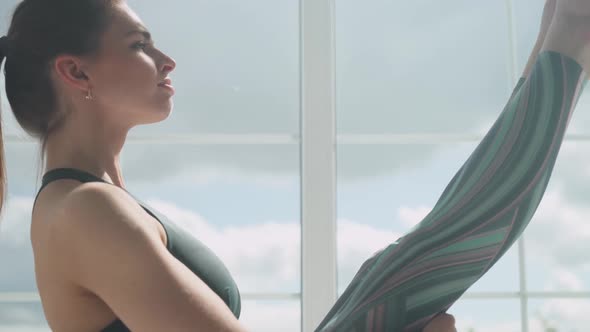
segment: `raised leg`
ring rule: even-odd
[[[431,212],[410,232],[376,254],[364,263],[348,287],[318,327],[315,332],[348,332],[421,331],[435,315],[445,311],[472,285],[497,262],[525,229],[537,208],[548,184],[566,129],[587,78],[586,63],[590,63],[584,37],[584,27],[590,26],[590,0],[558,0],[554,18],[546,32],[546,37],[538,42],[522,78],[499,117],[482,141],[447,186]],[[589,4],[586,21],[574,17],[566,3],[572,4],[581,2]]]

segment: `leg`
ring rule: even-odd
[[[540,52],[546,38],[549,27],[553,19],[556,7],[557,0],[547,0],[544,6],[539,34],[530,56],[525,67],[521,76],[524,79],[528,77],[531,71],[531,70],[537,59],[537,56]]]
[[[584,72],[590,73],[590,1],[586,0],[558,0],[556,8],[555,18],[551,23],[550,27],[542,47],[541,52],[546,51],[552,51],[560,53],[573,59],[580,64]]]
[[[569,32],[571,27],[562,20],[567,15],[556,12],[557,25],[552,22],[539,54],[533,51],[531,73],[525,73],[500,116],[473,153],[449,183],[433,209],[412,231],[366,261],[344,293],[315,332],[334,332],[420,331],[437,314],[445,311],[505,253],[527,226],[541,200],[553,169],[569,120],[587,77],[584,65],[590,56],[586,56],[581,38],[563,38],[565,32]]]

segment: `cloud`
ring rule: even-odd
[[[398,213],[399,219],[405,226],[409,227],[413,227],[425,218],[428,213],[432,212],[432,207],[421,206],[414,208],[407,207],[401,206],[403,207],[398,208]]]
[[[33,255],[31,244],[29,239],[30,230],[32,198],[26,197],[9,195],[4,205],[0,222],[0,261],[3,267],[10,267],[8,268],[3,268],[0,274],[0,291],[28,291],[36,288],[35,281]]]
[[[568,130],[568,133],[577,134],[583,134],[588,135],[590,129],[588,125],[590,122],[590,116],[587,111],[590,109],[590,90],[586,87],[579,99],[571,119]]]
[[[350,282],[364,261],[371,257],[374,254],[399,238],[400,234],[394,232],[378,229],[374,227],[346,219],[340,219],[338,222],[337,247],[338,279],[338,288],[339,292],[343,291]]]
[[[496,322],[489,324],[483,323],[477,319],[467,316],[455,316],[457,330],[461,332],[521,332],[521,321],[502,321]],[[537,330],[531,330],[532,332]]]
[[[544,287],[544,291],[583,291],[589,286],[585,286],[583,280],[579,276],[574,273],[563,268],[558,268],[554,270],[548,270],[548,278],[545,283]]]
[[[172,221],[188,230],[217,254],[234,276],[241,290],[249,292],[299,290],[300,274],[300,224],[292,221],[267,221],[253,225],[239,226],[214,227],[195,212],[179,208],[172,204],[159,199],[148,199],[147,203],[165,215]],[[339,284],[346,285],[363,262],[376,252],[397,239],[400,234],[380,229],[342,218],[338,223],[337,245],[338,251]]]
[[[195,185],[201,185],[226,183],[233,184],[245,184],[245,182],[261,186],[277,188],[291,188],[297,185],[299,180],[295,174],[291,175],[284,174],[264,173],[248,176],[238,169],[221,169],[218,167],[212,167],[210,168],[203,168],[196,171],[194,168],[185,170],[185,172],[176,174],[175,178],[181,179],[192,183]]]
[[[16,325],[0,325],[0,332],[51,332],[51,331],[48,326],[40,325],[25,325],[20,324]]]
[[[249,292],[293,290],[299,292],[300,272],[300,224],[295,221],[263,221],[254,225],[216,227],[196,212],[180,208],[173,203],[154,198],[145,201],[152,207],[168,217],[168,219],[186,229],[206,245],[228,266],[241,288]],[[22,197],[9,197],[5,206],[4,215],[0,228],[0,256],[8,255],[3,260],[13,267],[11,274],[3,273],[0,279],[5,286],[18,279],[17,275],[31,275],[27,289],[34,286],[32,251],[29,239],[32,198]],[[364,261],[374,253],[397,239],[399,234],[349,220],[343,219],[338,221],[338,260],[341,281],[352,276]],[[10,275],[12,281],[4,279]]]
[[[292,222],[265,221],[254,225],[241,226],[215,227],[206,221],[197,213],[177,207],[173,204],[157,199],[145,200],[150,206],[164,214],[173,222],[188,230],[192,234],[211,249],[224,263],[235,278],[241,290],[249,292],[298,290],[299,286],[300,240],[300,233],[299,226]]]
[[[2,309],[0,311],[0,322],[3,324],[35,324],[40,325],[42,322],[41,318],[43,317],[40,308],[34,308],[30,305],[14,305],[10,306],[2,306]]]
[[[292,220],[267,220],[257,224],[240,226],[215,226],[196,212],[178,207],[173,203],[160,199],[155,198],[145,200],[151,206],[165,215],[173,222],[187,229],[219,256],[231,272],[243,292],[299,292],[300,224]],[[548,192],[536,216],[537,229],[527,237],[527,245],[532,246],[536,257],[542,257],[547,265],[555,267],[545,283],[545,290],[584,290],[584,281],[569,267],[588,264],[588,258],[579,253],[586,248],[572,246],[572,238],[584,245],[590,237],[590,230],[584,218],[590,212],[588,208],[571,205],[563,196],[558,187]],[[339,289],[343,290],[363,262],[372,255],[397,239],[400,234],[343,218],[338,221],[338,247]],[[28,237],[32,198],[10,196],[0,232],[0,256],[12,248],[9,256],[3,256],[2,261],[11,266],[27,260],[31,263],[33,257],[25,255],[30,249]],[[280,301],[271,305],[266,301],[246,301],[244,305],[244,322],[256,327],[256,331],[269,331],[297,324],[299,318],[298,305]],[[560,303],[549,300],[541,312],[557,320],[564,319],[572,324],[586,322],[575,305],[566,306],[557,311]],[[399,218],[409,227],[422,219],[430,209],[424,205],[400,207],[397,211]],[[32,264],[16,268],[16,273],[2,274],[2,286],[12,282],[4,278],[21,279],[26,275],[33,277]],[[266,314],[284,316],[289,325],[275,325],[271,322],[265,322]],[[508,332],[514,324],[507,322],[494,327]],[[554,238],[554,233],[559,230],[563,236],[563,240]],[[463,326],[468,327],[469,319]]]
[[[525,233],[527,244],[535,254],[531,258],[547,263],[557,267],[569,268],[588,267],[590,263],[590,258],[587,254],[590,250],[590,225],[587,218],[590,213],[590,207],[573,204],[564,197],[562,185],[557,184],[546,193],[531,223]]]
[[[2,210],[2,217],[0,223],[0,243],[2,247],[19,248],[26,246],[30,243],[29,236],[30,230],[31,212],[33,201],[30,197],[15,196],[9,195]]]
[[[245,327],[250,331],[261,332],[274,332],[278,331],[285,332],[301,332],[301,318],[300,301],[294,301],[282,302],[276,301],[246,301],[243,305],[240,320]],[[271,317],[274,319],[269,319]]]
[[[588,314],[588,308],[590,308],[590,300],[574,299],[552,299],[546,301],[537,309],[533,309],[529,316],[533,327],[538,327],[531,330],[533,332],[539,331],[540,332],[546,330],[541,328],[546,326],[555,328],[559,331],[585,331],[590,325],[590,317]]]

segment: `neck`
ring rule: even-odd
[[[70,121],[50,136],[47,142],[45,171],[57,168],[74,168],[85,171],[119,187],[125,188],[120,162],[120,153],[125,142],[128,130],[112,131],[113,126],[104,126],[99,123],[89,123],[85,127],[84,122],[77,119],[74,121]],[[77,125],[71,127],[70,122]]]

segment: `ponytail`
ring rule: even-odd
[[[3,208],[6,195],[6,167],[4,145],[4,140],[2,119],[1,118],[2,111],[0,108],[0,221],[2,214]],[[0,38],[0,67],[5,58],[8,48],[8,37],[4,36]]]

